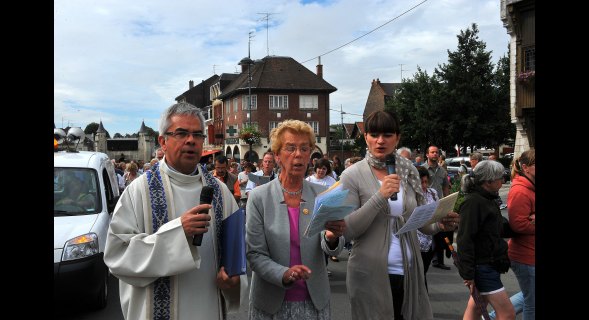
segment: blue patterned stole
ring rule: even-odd
[[[200,163],[200,168],[199,168],[202,173],[207,185],[214,188],[214,192],[212,204],[215,215],[215,224],[217,251],[217,265],[220,265],[220,261],[222,256],[222,248],[221,244],[222,234],[223,206],[224,208],[223,202],[222,191],[220,187],[219,182],[211,173],[206,170],[206,165]]]
[[[149,189],[149,195],[152,212],[152,222],[153,234],[164,224],[168,222],[168,218],[167,211],[168,211],[163,184],[159,169],[159,162],[157,162],[151,169],[146,172]],[[153,284],[153,320],[171,320],[171,284],[170,277],[159,277]]]
[[[215,215],[215,224],[217,252],[217,266],[220,266],[222,254],[222,231],[223,209],[224,206],[222,192],[219,182],[211,173],[207,171],[206,166],[207,165],[201,164],[200,169],[205,180],[207,185],[214,188],[214,192],[212,204]],[[225,300],[221,294],[221,306],[222,318],[226,320],[227,314],[226,309],[227,311]]]
[[[146,175],[149,189],[149,195],[152,212],[152,227],[154,234],[164,224],[168,222],[168,210],[164,188],[159,166],[159,162],[157,162],[150,170],[146,171]],[[171,280],[168,276],[158,278],[153,284],[153,320],[171,320],[172,316]],[[217,251],[217,265],[219,265],[222,254],[221,237],[222,237],[223,203],[222,192],[217,180],[206,170],[206,166],[203,163],[199,168],[205,179],[206,184],[214,188],[214,194],[212,203],[215,214],[215,223]],[[222,315],[226,316],[224,310]]]

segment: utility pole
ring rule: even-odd
[[[341,146],[341,155],[342,159],[340,160],[344,160],[343,157],[345,133],[345,127],[343,121],[343,115],[345,114],[353,116],[357,116],[361,118],[364,116],[360,114],[357,114],[343,111],[343,105],[340,105],[340,110],[329,108],[329,110],[338,112],[340,113],[342,129]]]
[[[342,128],[342,132],[341,151],[341,156],[340,161],[344,161],[344,147],[345,131],[345,127],[343,121],[343,115],[347,113],[345,111],[344,113],[342,108],[343,108],[342,104],[340,104],[340,111]]]
[[[248,56],[240,61],[239,65],[247,64],[248,68],[248,121],[248,125],[251,129],[252,123],[251,106],[252,102],[251,93],[251,66],[253,62],[250,57],[251,53],[250,46],[251,48],[251,40],[253,36],[253,31],[249,31],[248,48]],[[248,141],[249,147],[249,158],[248,160],[250,163],[253,162],[252,144],[251,139]]]

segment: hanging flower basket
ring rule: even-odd
[[[257,131],[255,127],[245,127],[239,131],[239,138],[243,140],[248,144],[256,144],[260,142],[261,132]]]
[[[535,70],[530,70],[519,73],[517,76],[517,81],[522,84],[526,84],[533,85],[535,81]]]

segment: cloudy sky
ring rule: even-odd
[[[325,80],[339,89],[330,95],[331,108],[345,110],[344,123],[359,122],[364,108],[372,80],[378,78],[384,83],[398,82],[413,75],[419,67],[431,75],[437,66],[448,62],[448,52],[457,50],[457,34],[476,23],[479,29],[479,38],[486,43],[494,62],[507,53],[509,37],[500,19],[500,0],[263,0],[220,0],[215,1],[193,0],[130,0],[126,1],[98,0],[54,0],[54,122],[57,127],[76,126],[84,128],[91,122],[102,122],[111,135],[137,132],[142,122],[157,131],[160,112],[175,102],[175,98],[188,89],[189,79],[197,83],[215,74],[239,72],[238,62],[248,54],[248,32],[253,31],[251,58],[255,60],[271,55],[292,57],[314,72],[320,55]],[[341,122],[340,112],[330,111],[331,124]]]

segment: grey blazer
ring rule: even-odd
[[[425,199],[421,191],[419,173],[410,161],[396,154],[397,173],[401,178],[403,189],[403,216],[391,218],[388,200],[379,193],[380,183],[365,158],[342,172],[340,181],[345,189],[349,189],[347,203],[359,208],[345,218],[346,224],[345,238],[354,240],[350,257],[348,261],[346,285],[351,304],[352,320],[371,320],[392,319],[394,310],[388,272],[388,256],[392,233],[402,227],[417,205],[425,205]],[[411,261],[407,258],[406,250],[402,250],[404,273],[404,296],[402,312],[405,319],[420,320],[432,320],[433,316],[425,284],[423,268],[418,239],[415,230],[400,235],[401,246],[409,249],[411,253]],[[419,229],[426,234],[435,234],[438,230],[435,223]]]
[[[255,307],[271,314],[276,313],[280,308],[289,287],[282,284],[282,277],[289,267],[290,257],[290,230],[287,207],[280,184],[279,179],[274,179],[268,183],[257,187],[250,192],[246,209],[246,227],[247,259],[252,270],[252,277],[250,289],[250,301]],[[330,289],[324,254],[337,255],[341,252],[345,241],[342,235],[339,240],[337,248],[333,250],[329,249],[323,237],[324,231],[309,238],[305,237],[303,234],[311,218],[316,195],[325,190],[326,187],[303,180],[302,200],[300,206],[299,231],[302,263],[311,269],[311,276],[306,282],[311,299],[315,307],[320,310],[327,306],[330,296]]]

